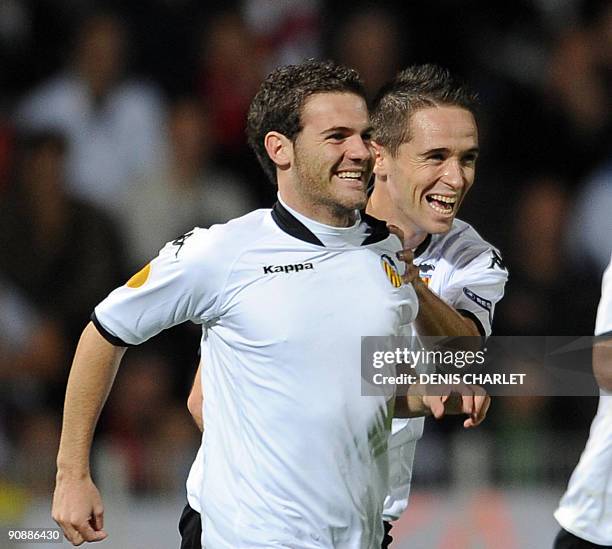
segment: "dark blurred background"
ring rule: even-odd
[[[244,141],[246,108],[263,77],[276,66],[310,57],[332,58],[359,69],[371,95],[399,69],[411,63],[434,62],[447,66],[477,89],[481,98],[481,154],[476,182],[459,215],[501,250],[511,273],[505,297],[496,310],[495,335],[591,335],[603,271],[612,251],[612,2],[601,0],[518,0],[502,3],[479,0],[352,2],[313,0],[249,0],[206,3],[194,0],[151,0],[140,2],[73,0],[0,0],[0,325],[0,525],[16,525],[46,517],[53,487],[63,394],[73,350],[95,304],[153,257],[163,244],[197,225],[205,227],[273,203],[276,195]],[[413,505],[398,531],[405,544],[427,539],[428,547],[503,547],[489,537],[487,524],[498,519],[513,533],[504,547],[530,547],[521,538],[530,505],[545,518],[544,541],[555,527],[551,514],[584,445],[597,400],[590,398],[530,398],[497,398],[483,427],[465,434],[458,421],[430,422],[417,451]],[[184,406],[197,364],[198,328],[184,325],[161,335],[127,355],[102,418],[95,447],[95,475],[107,500],[159,505],[179,501],[162,521],[170,528],[184,493],[184,480],[200,440]],[[468,526],[458,527],[458,515],[440,513],[455,506],[496,509],[490,521],[473,514]],[[429,533],[436,516],[438,537]]]

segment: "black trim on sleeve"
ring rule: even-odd
[[[481,322],[475,314],[470,311],[462,309],[457,309],[457,312],[461,315],[473,321],[476,325],[479,332],[482,337],[486,337],[486,332],[484,327]]]
[[[271,213],[273,219],[281,230],[298,239],[309,243],[324,247],[324,244],[302,223],[289,212],[280,202],[276,202],[273,207]]]
[[[109,333],[102,325],[97,318],[97,317],[94,311],[91,316],[91,321],[94,325],[100,334],[110,343],[115,346],[120,347],[133,347],[134,345],[125,342],[119,338]]]

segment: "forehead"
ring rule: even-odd
[[[364,99],[358,95],[347,92],[330,92],[328,93],[316,93],[306,99],[301,112],[301,123],[304,130],[311,129],[318,131],[323,131],[328,128],[340,127],[353,128],[360,131],[369,126],[369,118],[367,106]]]
[[[435,148],[453,145],[468,148],[478,146],[478,129],[473,115],[469,110],[455,106],[436,106],[421,109],[412,114],[408,122],[409,128],[410,142],[416,145],[431,146]]]

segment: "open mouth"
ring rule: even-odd
[[[432,194],[425,197],[429,205],[432,209],[438,213],[445,215],[452,215],[454,211],[457,200],[457,196],[445,196],[437,194]]]

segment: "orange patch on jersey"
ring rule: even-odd
[[[131,277],[126,284],[129,288],[138,288],[145,284],[148,278],[150,273],[151,267],[150,262],[138,272]]]

